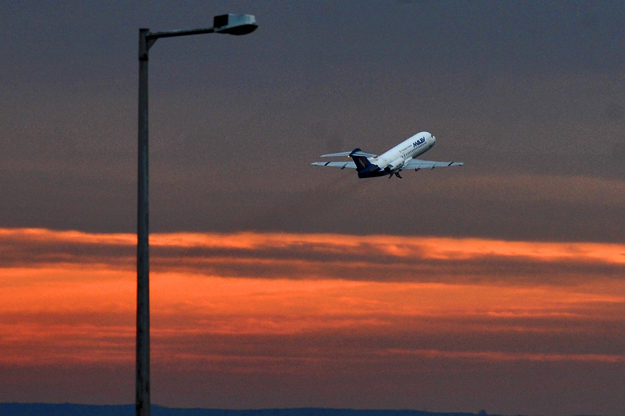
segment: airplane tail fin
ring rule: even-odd
[[[367,157],[362,155],[363,152],[359,148],[355,148],[349,155],[353,160],[356,166],[359,178],[365,178],[369,177],[380,176],[378,173],[381,169],[376,165],[371,163]]]
[[[355,154],[361,151],[361,149],[360,148],[356,148],[351,152],[349,156],[351,157],[356,165],[356,168],[358,172],[360,172],[366,169],[372,165],[369,161],[367,157],[363,156],[356,156]]]

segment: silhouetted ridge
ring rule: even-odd
[[[478,416],[484,416],[485,412],[475,413],[442,413],[407,410],[365,410],[343,409],[311,408],[278,409],[240,410],[210,409],[188,409],[170,408],[153,405],[151,411],[152,416]],[[135,405],[102,405],[56,404],[39,404],[5,403],[0,405],[0,416],[135,416]],[[487,415],[491,416],[501,416],[499,415]]]

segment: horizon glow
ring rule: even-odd
[[[243,392],[250,383],[259,389],[269,379],[319,392],[342,378],[336,371],[354,378],[383,379],[386,387],[375,391],[382,395],[389,389],[406,388],[406,380],[416,374],[436,379],[436,368],[445,368],[462,378],[479,368],[480,372],[537,371],[535,366],[609,366],[621,371],[625,364],[621,329],[624,325],[625,287],[621,282],[625,268],[625,245],[575,242],[513,242],[483,239],[271,233],[172,233],[151,235],[151,275],[152,357],[156,392],[165,405],[216,403],[216,407],[254,406],[224,394],[209,399],[177,385],[179,376],[216,389],[211,377],[239,380]],[[1,229],[0,238],[2,249],[0,307],[2,383],[15,389],[3,390],[2,401],[20,401],[19,383],[42,384],[52,368],[76,375],[54,397],[84,397],[88,403],[125,403],[132,398],[122,387],[131,386],[134,365],[136,274],[134,267],[136,236],[129,234],[97,234],[37,229]],[[293,393],[269,394],[256,406],[311,406],[311,400]],[[346,394],[342,399],[325,393],[327,406],[366,408],[373,397]],[[80,394],[82,386],[102,381],[104,367],[131,377],[108,376],[109,389]],[[401,405],[418,409],[422,397]],[[527,386],[514,387],[522,392]]]

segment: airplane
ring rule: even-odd
[[[417,171],[421,169],[432,169],[441,167],[462,166],[464,162],[442,162],[421,160],[416,158],[433,147],[436,142],[436,138],[430,133],[425,131],[416,134],[407,139],[379,156],[374,154],[364,152],[359,148],[349,151],[322,155],[321,157],[342,157],[346,156],[354,160],[349,162],[313,162],[312,165],[317,166],[328,166],[332,167],[356,169],[359,178],[366,178],[386,176],[388,175],[390,180],[394,175],[401,179],[400,171],[404,170],[413,169]]]

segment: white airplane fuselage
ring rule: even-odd
[[[399,173],[407,162],[415,158],[424,153],[433,147],[436,141],[435,136],[428,132],[419,132],[375,158],[367,159],[369,163],[363,161],[359,163],[357,156],[353,158],[357,165],[364,162],[364,166],[359,166],[358,175],[361,178],[374,177],[393,175],[400,177]]]
[[[409,138],[375,158],[371,158],[370,162],[376,165],[382,170],[393,171],[397,171],[402,168],[405,163],[411,159],[415,158],[424,153],[433,147],[436,141],[435,136],[428,132],[420,132]]]

